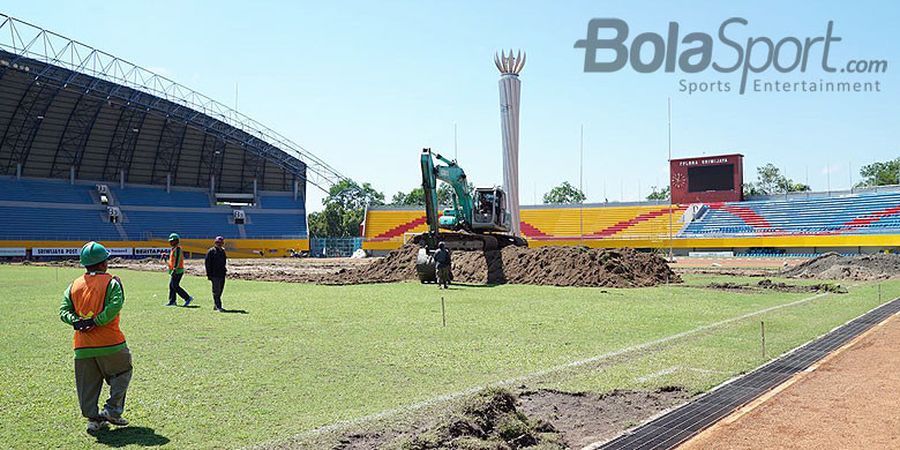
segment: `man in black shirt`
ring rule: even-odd
[[[224,248],[224,236],[217,236],[214,242],[214,246],[209,249],[205,259],[205,263],[207,278],[211,281],[214,304],[214,311],[223,312],[221,297],[224,287],[226,276],[226,271],[227,257]]]
[[[446,247],[444,242],[440,242],[437,250],[434,255],[435,266],[436,268],[437,282],[440,289],[447,289],[450,281],[451,267],[451,257],[449,251]]]

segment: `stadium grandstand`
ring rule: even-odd
[[[739,201],[667,205],[655,203],[560,205],[522,206],[521,229],[530,246],[571,245],[612,248],[623,247],[672,249],[679,254],[694,252],[727,252],[746,255],[805,255],[830,251],[842,253],[865,253],[900,249],[900,187],[892,186],[844,192],[805,193]],[[365,216],[363,248],[376,253],[400,247],[413,235],[427,230],[424,213],[421,208],[372,207]]]
[[[188,252],[205,251],[214,236],[228,237],[228,249],[238,256],[282,256],[309,249],[305,204],[307,183],[324,191],[343,177],[329,165],[294,142],[234,110],[177,83],[117,57],[11,17],[0,15],[0,222],[0,247],[10,256],[31,252],[32,256],[64,254],[87,240],[101,240],[121,255],[150,255],[165,246],[165,236],[178,231]]]

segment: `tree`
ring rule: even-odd
[[[391,205],[398,206],[425,206],[425,196],[423,187],[416,187],[408,193],[400,191],[395,194],[391,200]],[[440,183],[437,190],[438,200],[439,207],[451,207],[453,204],[453,200],[455,193],[451,186],[446,183]],[[467,187],[470,193],[474,188],[470,182]]]
[[[659,190],[657,186],[651,186],[651,193],[645,198],[650,201],[657,200],[668,200],[670,197],[670,187],[666,186]]]
[[[881,162],[877,162],[863,166],[860,170],[860,174],[864,179],[855,186],[860,187],[869,187],[900,184],[900,158]]]
[[[417,206],[425,206],[425,198],[424,189],[421,187],[416,187],[408,193],[406,193],[399,191],[392,197],[390,205],[402,206],[406,205]]]
[[[795,192],[803,192],[811,190],[809,186],[799,182],[795,182],[781,173],[781,170],[772,163],[769,163],[764,166],[758,167],[757,172],[758,181],[755,183],[748,183],[744,185],[744,196],[771,195]]]
[[[565,181],[559,185],[553,188],[548,192],[543,195],[543,204],[572,204],[584,202],[586,198],[585,194],[579,189],[571,185],[568,181]]]
[[[329,193],[323,201],[325,207],[323,211],[309,214],[308,223],[310,234],[317,237],[354,237],[359,236],[359,226],[364,219],[364,211],[367,206],[384,205],[384,195],[376,190],[368,183],[359,184],[350,179],[345,179],[334,185],[329,189]]]

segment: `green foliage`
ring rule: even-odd
[[[394,206],[425,206],[425,198],[424,189],[421,187],[417,187],[407,193],[400,191],[393,195],[390,204]]]
[[[121,323],[134,357],[135,370],[125,414],[137,431],[144,427],[170,441],[164,448],[238,448],[284,440],[322,426],[411,405],[433,397],[462,391],[629,347],[810,296],[775,292],[724,292],[696,287],[715,281],[755,282],[759,280],[686,276],[688,285],[633,289],[597,289],[507,285],[489,288],[460,286],[446,292],[447,326],[442,328],[438,292],[433,286],[408,283],[350,286],[332,286],[229,280],[223,299],[226,308],[247,310],[248,314],[213,314],[208,281],[189,274],[181,284],[195,297],[198,308],[164,308],[168,277],[165,273],[113,269],[123,280],[127,297]],[[98,441],[85,433],[73,386],[71,327],[60,322],[54,311],[67,284],[84,270],[0,264],[0,281],[5,295],[0,298],[0,316],[17,318],[5,324],[0,340],[0,448],[95,448]],[[833,294],[683,338],[650,351],[623,355],[602,372],[587,366],[562,372],[542,382],[573,380],[572,390],[596,392],[677,385],[699,392],[764,362],[759,353],[759,320],[765,320],[769,355],[778,355],[878,305],[877,284],[853,284],[849,294]],[[108,433],[106,447],[145,449],[124,433]],[[883,299],[900,297],[900,281],[883,281]],[[296,448],[332,448],[334,443],[297,443]],[[673,366],[679,370],[654,378],[645,377]],[[31,305],[32,313],[23,314],[23,305]],[[176,411],[190,411],[174,421]]]
[[[394,206],[425,206],[425,196],[423,187],[417,187],[406,193],[399,191],[393,195],[390,204]],[[437,191],[439,207],[451,207],[455,196],[455,192],[449,184],[444,183],[439,183]],[[470,192],[475,188],[470,182],[467,187]]]
[[[310,235],[317,237],[352,237],[359,236],[360,225],[364,219],[364,213],[367,206],[384,205],[384,195],[376,190],[368,183],[359,184],[350,179],[345,179],[334,185],[329,189],[329,193],[323,201],[325,208],[322,212],[316,212],[308,214],[308,226]]]
[[[857,187],[869,187],[900,184],[900,157],[895,159],[881,162],[877,162],[863,166],[860,170],[860,174],[864,180],[857,184]]]
[[[585,194],[579,189],[570,184],[567,180],[553,188],[548,192],[543,195],[543,204],[575,204],[584,202],[586,198]]]
[[[782,174],[780,169],[771,163],[765,165],[757,168],[757,173],[758,181],[755,183],[745,183],[743,189],[745,196],[771,195],[798,192],[810,191],[810,187],[802,183],[796,182]]]
[[[657,200],[668,200],[670,197],[670,187],[666,186],[660,190],[657,186],[651,186],[651,193],[645,198],[650,201]]]

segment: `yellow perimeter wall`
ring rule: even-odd
[[[290,250],[297,252],[309,250],[309,239],[226,239],[226,248],[230,257],[245,258],[280,257],[290,256]],[[17,248],[63,248],[80,247],[86,242],[82,241],[22,241],[0,240],[0,248],[8,247]],[[112,248],[137,248],[156,247],[169,248],[168,242],[161,240],[151,241],[100,241],[106,246]],[[212,238],[208,239],[185,239],[181,241],[182,248],[192,256],[205,255],[206,251],[212,246]]]
[[[683,225],[680,221],[686,205],[672,205],[670,214],[670,205],[641,205],[637,206],[586,207],[534,208],[525,207],[521,210],[522,230],[531,247],[558,245],[583,245],[596,248],[616,248],[620,247],[698,249],[719,249],[761,247],[787,248],[838,247],[900,247],[900,235],[861,235],[781,236],[726,238],[691,238],[670,240],[669,235],[676,235]],[[400,247],[404,241],[404,236],[427,231],[424,211],[420,209],[373,209],[366,212],[363,248],[367,250],[391,250]]]

